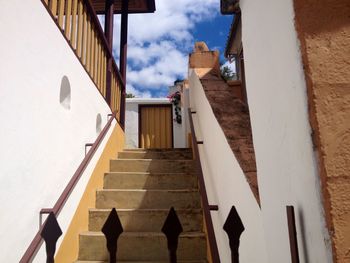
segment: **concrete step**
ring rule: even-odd
[[[179,151],[175,150],[161,151],[154,151],[140,150],[138,151],[127,151],[119,152],[118,154],[118,158],[121,159],[169,159],[173,160],[188,159],[192,159],[192,151],[183,151],[185,150]]]
[[[181,209],[188,209],[199,208],[201,207],[200,200],[200,196],[197,190],[188,189],[184,190],[141,190],[109,189],[105,189],[103,190],[98,190],[96,194],[96,208],[101,209],[113,208],[120,209],[169,209],[173,206],[176,210]]]
[[[196,189],[198,186],[198,181],[196,175],[192,174],[180,173],[140,173],[135,172],[131,173],[127,172],[113,172],[109,173],[106,173],[104,179],[104,189]]]
[[[138,233],[123,232],[118,241],[117,259],[123,261],[168,261],[167,239],[163,233],[156,233],[152,232],[144,233],[136,232]],[[109,257],[106,247],[106,241],[104,235],[100,232],[87,232],[80,234],[79,239],[80,247],[78,259],[83,260],[107,261]],[[205,233],[194,232],[190,233],[180,234],[177,254],[178,260],[205,260],[207,255]]]
[[[125,152],[138,152],[142,151],[153,152],[166,152],[175,151],[179,151],[188,152],[193,150],[190,148],[126,148],[122,150]]]
[[[110,160],[110,172],[139,172],[160,173],[194,173],[194,160],[174,160],[140,159],[118,159],[116,160]]]
[[[169,263],[169,260],[165,261],[119,261],[118,259],[118,263]],[[199,260],[194,261],[190,260],[192,261],[176,261],[179,263],[207,263],[207,261],[206,260],[202,260],[198,261]],[[107,263],[110,261],[82,261],[78,260],[80,261],[75,261],[75,263]]]
[[[160,232],[164,223],[169,211],[168,209],[118,209],[117,212],[123,227],[124,231],[129,232]],[[182,209],[176,211],[183,228],[183,232],[200,232],[203,228],[203,224],[202,213],[201,209]],[[109,209],[89,209],[89,231],[101,231],[102,227],[106,220],[111,210]]]

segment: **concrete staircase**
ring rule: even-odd
[[[122,262],[155,263],[168,262],[167,240],[161,229],[171,206],[174,207],[182,224],[184,232],[180,236],[177,254],[179,263],[192,263],[207,262],[207,244],[206,237],[203,231],[203,219],[200,200],[191,149],[156,149],[152,150],[136,149],[134,150],[125,150],[119,153],[118,159],[110,161],[110,172],[105,174],[104,183],[104,188],[96,192],[96,208],[89,210],[89,231],[80,234],[79,240],[80,244],[78,262],[107,262],[109,258],[106,246],[105,238],[100,231],[112,207],[116,208],[124,230],[118,241],[117,261]]]

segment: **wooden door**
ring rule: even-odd
[[[139,105],[139,148],[173,148],[173,138],[172,105],[168,104],[163,104],[159,105]]]

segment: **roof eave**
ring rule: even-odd
[[[230,48],[232,45],[234,38],[235,38],[237,29],[241,15],[240,10],[238,11],[240,12],[235,13],[235,15],[232,22],[229,34],[226,45],[225,49],[224,56],[228,59],[231,54],[230,53]]]
[[[155,0],[148,0],[147,3],[149,11],[149,13],[152,13],[156,11]]]
[[[240,12],[239,1],[240,0],[220,0],[220,6],[221,14],[226,15],[230,15],[235,14],[239,12]]]
[[[157,10],[156,9],[155,0],[143,0],[144,6],[143,8],[133,8],[129,6],[129,10],[128,13],[131,14],[153,13]],[[105,8],[102,0],[91,0],[92,2],[92,6],[94,7],[96,14],[101,15],[105,14]],[[121,14],[120,6],[119,8],[115,7],[114,12],[114,14]]]

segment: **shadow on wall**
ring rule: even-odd
[[[101,114],[97,114],[96,119],[96,133],[99,134],[101,132],[102,128],[102,119]]]
[[[71,106],[71,88],[69,80],[67,76],[63,76],[61,81],[60,92],[59,100],[62,107],[67,110],[70,110]]]
[[[304,257],[304,261],[305,263],[309,263],[310,262],[309,257],[307,244],[306,237],[307,233],[305,231],[305,223],[303,210],[299,206],[298,212],[298,216],[300,227],[301,234],[300,232],[301,238]]]

